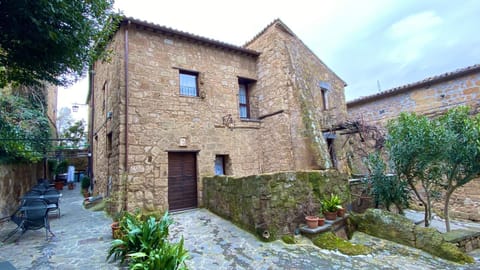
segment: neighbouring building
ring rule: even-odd
[[[465,105],[469,106],[474,112],[478,113],[480,108],[480,64],[478,64],[428,78],[423,80],[388,90],[369,96],[360,98],[347,103],[349,118],[359,120],[367,125],[376,126],[385,126],[388,120],[396,118],[402,112],[413,112],[431,117],[437,116],[456,106]],[[452,216],[476,220],[480,220],[480,179],[476,179],[465,186],[459,189],[453,194],[451,210]],[[361,161],[359,156],[352,153],[351,157],[356,168],[361,168]],[[440,209],[441,203],[436,206]]]
[[[91,109],[90,131],[95,194],[105,194],[120,207],[129,210],[140,208],[148,210],[161,209],[174,210],[195,207],[202,204],[202,177],[217,175],[243,176],[282,171],[315,170],[331,170],[346,171],[342,148],[343,140],[328,130],[347,118],[344,94],[345,82],[332,71],[280,20],[275,20],[244,46],[236,46],[132,18],[124,18],[107,47],[112,53],[109,61],[97,61],[92,68],[88,101]]]

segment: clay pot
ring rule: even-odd
[[[307,216],[306,215],[305,220],[307,224],[308,228],[314,229],[318,227],[318,217],[314,216]]]
[[[321,217],[319,217],[318,220],[318,226],[323,226],[325,223],[325,218]]]
[[[328,220],[336,220],[337,216],[337,212],[325,212],[323,213],[327,221]]]
[[[342,207],[343,208],[339,208],[337,211],[337,216],[340,217],[344,217],[346,210],[346,209]]]
[[[55,189],[58,190],[63,190],[64,184],[64,182],[62,181],[58,181],[54,182]]]
[[[119,222],[115,222],[111,224],[112,236],[113,239],[117,239],[121,238],[121,234]]]

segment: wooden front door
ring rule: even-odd
[[[197,206],[197,184],[196,161],[196,153],[180,152],[170,152],[168,155],[168,196],[169,210],[178,210],[198,207]]]

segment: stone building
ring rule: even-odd
[[[462,105],[470,106],[473,111],[479,112],[480,104],[480,66],[478,64],[450,72],[427,78],[423,80],[388,90],[369,96],[360,98],[347,103],[347,108],[350,119],[357,119],[362,121],[368,125],[373,125],[384,126],[388,120],[395,118],[402,112],[414,112],[421,115],[434,116],[441,115],[451,108]],[[480,220],[480,179],[476,179],[462,188],[460,188],[453,194],[451,212],[452,216],[454,216],[476,220]],[[361,168],[360,161],[358,156],[353,156],[354,161],[352,163],[358,165],[356,168]],[[440,204],[436,206],[440,209]]]
[[[344,91],[345,82],[332,71],[280,20],[275,20],[244,46],[236,46],[132,18],[124,18],[108,46],[112,52],[110,61],[98,61],[93,66],[88,101],[91,108],[90,126],[95,193],[107,195],[123,209],[184,209],[202,205],[202,177],[219,174],[241,176],[283,171],[338,169],[341,173],[346,169],[340,149],[341,140],[332,133],[324,133],[330,127],[346,119]]]

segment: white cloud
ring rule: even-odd
[[[386,34],[387,36],[394,44],[387,53],[387,59],[394,63],[401,64],[402,66],[406,66],[419,58],[424,54],[432,42],[438,42],[438,36],[442,27],[443,21],[434,11],[425,11],[407,17],[391,25]]]

